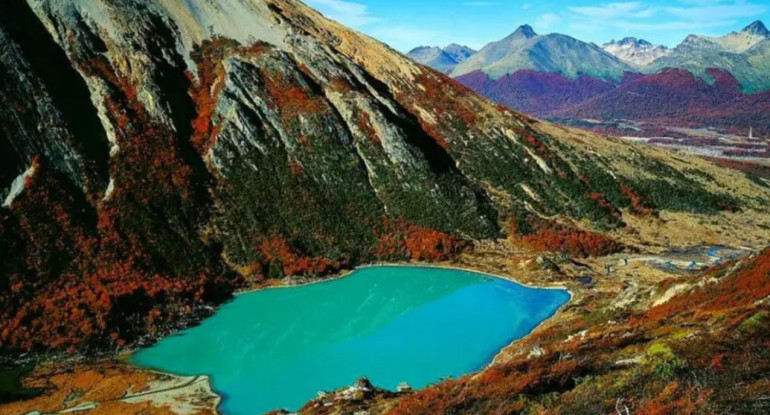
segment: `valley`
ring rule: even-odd
[[[235,325],[232,336],[201,337],[228,352],[235,341],[263,368],[259,353],[274,346],[289,366],[276,367],[271,377],[287,376],[279,393],[321,393],[266,409],[298,409],[303,414],[760,413],[768,411],[770,260],[770,179],[765,165],[744,163],[746,156],[725,151],[753,151],[736,131],[713,147],[722,154],[687,154],[707,132],[697,128],[697,104],[678,115],[686,125],[667,124],[658,147],[551,122],[494,103],[443,73],[419,64],[378,41],[334,22],[297,0],[204,1],[8,0],[0,2],[0,97],[10,105],[0,106],[0,306],[0,414],[225,414],[227,394],[218,389],[217,377],[260,370],[204,357],[196,361],[197,343],[163,352],[202,365],[183,376],[137,366],[141,353],[185,340],[186,334]],[[317,392],[312,366],[290,353],[307,333],[327,337],[324,309],[331,309],[358,362],[367,362],[384,343],[358,345],[350,325],[375,322],[347,295],[345,287],[358,281],[377,312],[411,310],[410,294],[432,304],[451,277],[405,292],[414,278],[390,285],[348,275],[363,266],[388,264],[481,272],[530,287],[567,289],[572,299],[517,331],[496,330],[493,342],[481,342],[489,333],[458,331],[446,338],[428,336],[422,353],[463,364],[467,345],[484,346],[472,363],[453,371],[419,372],[414,388],[398,388],[399,364],[382,365],[391,378],[354,381],[354,370]],[[735,76],[712,70],[713,84],[690,72],[674,70],[640,77],[626,75],[631,66],[594,45],[580,45],[573,38],[549,71],[569,62],[569,48],[592,57],[593,75],[542,73],[540,66],[505,75],[501,65],[494,67],[496,79],[544,79],[575,92],[575,119],[584,120],[602,98],[626,112],[624,94],[663,85],[674,97],[696,90],[704,97],[731,96],[736,107],[762,101]],[[524,26],[499,46],[477,52],[460,47],[423,51],[424,55],[456,66],[484,83],[476,69],[514,45],[537,51],[565,41],[564,36],[541,36]],[[467,307],[450,306],[462,329],[502,321],[479,305],[523,306],[484,294]],[[227,311],[261,296],[280,297],[268,306],[246,307],[226,324]],[[525,91],[544,112],[556,99],[547,88]],[[269,392],[256,383],[241,385],[240,397]],[[400,362],[408,373],[422,360],[411,353]],[[424,321],[409,327],[420,335],[430,324]],[[669,80],[687,80],[682,94]],[[290,307],[292,297],[312,296]],[[318,371],[337,377],[334,367]],[[522,57],[504,54],[504,63]],[[593,85],[606,91],[595,97]]]
[[[602,365],[609,365],[611,377],[624,379],[627,396],[638,396],[628,388],[641,387],[637,382],[653,382],[652,394],[690,371],[712,363],[690,360],[671,375],[644,375],[673,357],[655,355],[662,346],[664,351],[676,346],[677,355],[683,346],[701,353],[706,349],[701,343],[709,331],[702,325],[662,325],[652,339],[645,329],[623,326],[624,322],[654,305],[666,304],[679,296],[684,297],[711,272],[653,266],[647,261],[652,258],[659,263],[697,258],[716,263],[718,259],[704,255],[661,252],[655,255],[621,254],[574,264],[561,257],[534,253],[502,241],[481,243],[449,262],[435,265],[483,270],[537,286],[567,286],[574,297],[563,310],[535,330],[533,334],[508,346],[495,357],[495,362],[483,371],[461,378],[462,390],[470,394],[474,387],[488,388],[489,376],[497,376],[497,370],[509,370],[524,361],[533,366],[518,369],[530,372],[536,364],[558,358],[577,365],[568,369],[567,375],[557,374],[552,388],[571,396],[591,387],[600,380],[588,377],[577,388],[568,381],[574,376],[609,376]],[[160,393],[160,385],[174,384],[171,379],[143,386],[142,377],[161,376],[117,361],[106,361],[83,366],[68,364],[42,365],[25,380],[28,386],[46,387],[50,391],[61,391],[48,398],[0,408],[0,413],[14,414],[16,409],[64,408],[94,406],[87,413],[99,414],[100,408],[134,414],[145,413],[153,407],[171,413],[190,413],[180,408],[194,408],[194,413],[215,414],[219,401],[209,388],[180,388]],[[415,400],[426,405],[453,401],[446,398],[421,398],[431,393],[443,393],[442,388],[459,386],[442,382],[421,391],[390,391],[365,383],[322,394],[302,409],[301,413],[348,414],[364,411],[371,413],[413,413]],[[728,336],[723,339],[725,377],[733,371],[731,364],[741,364],[738,358],[740,339]],[[672,396],[664,395],[668,403],[675,405],[692,405],[700,396],[693,391],[681,390]],[[530,401],[522,405],[547,408],[557,404],[537,392],[539,386],[535,383],[532,391],[525,395]],[[90,385],[76,378],[86,373],[110,383],[98,396],[88,392]],[[756,255],[739,249],[731,259],[726,257],[723,262],[731,266],[757,260]],[[144,400],[127,399],[104,401],[105,397],[122,397],[126,390],[144,391]],[[504,405],[498,400],[507,395],[492,395],[475,402],[490,405]],[[83,390],[82,397],[64,402],[64,396]],[[442,413],[441,406],[424,408],[425,412]],[[755,396],[762,397],[763,390],[761,384],[755,386]],[[167,395],[171,391],[175,404],[184,406],[169,406]],[[636,340],[618,344],[613,336]],[[620,404],[631,405],[624,396],[619,394]],[[642,379],[627,378],[631,370]],[[522,378],[522,382],[535,382],[540,378]],[[615,401],[606,404],[608,410],[615,406]],[[583,403],[591,401],[587,398],[576,398]]]
[[[770,139],[758,137],[749,137],[753,132],[743,136],[738,134],[724,133],[712,128],[692,128],[674,127],[652,123],[640,123],[627,120],[611,122],[603,122],[596,120],[578,120],[562,118],[552,120],[558,123],[599,132],[603,134],[615,135],[631,142],[636,142],[687,154],[713,159],[725,160],[724,162],[744,163],[750,165],[768,166],[770,162],[770,154],[767,150],[770,146]]]

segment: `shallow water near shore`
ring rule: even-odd
[[[402,381],[418,389],[447,377],[455,377],[482,369],[505,345],[527,334],[570,299],[566,290],[536,289],[482,274],[453,269],[385,266],[359,269],[345,278],[312,285],[252,292],[237,297],[200,325],[164,339],[152,347],[138,351],[132,358],[134,364],[180,375],[210,375],[214,390],[224,398],[219,410],[228,415],[253,415],[281,408],[296,410],[323,390],[333,390],[353,384],[360,377],[368,377],[375,385],[394,390]]]

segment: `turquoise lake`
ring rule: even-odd
[[[297,410],[323,390],[328,391],[351,385],[360,377],[368,377],[374,385],[394,390],[399,383],[406,382],[414,388],[421,388],[447,377],[455,377],[482,369],[506,345],[527,334],[570,299],[565,290],[534,289],[501,279],[467,271],[437,268],[384,266],[359,269],[347,277],[327,282],[297,287],[265,290],[244,294],[225,305],[200,325],[164,339],[152,347],[137,352],[132,359],[134,364],[180,375],[210,375],[214,391],[224,397],[220,409],[225,415],[254,415],[281,408]]]

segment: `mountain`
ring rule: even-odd
[[[663,120],[671,126],[711,126],[730,129],[741,128],[751,125],[763,132],[770,129],[770,121],[762,101],[763,92],[770,89],[770,32],[761,21],[757,21],[736,32],[720,37],[691,35],[675,48],[671,49],[631,37],[605,44],[602,50],[563,35],[538,35],[529,25],[522,26],[502,41],[492,42],[449,72],[456,80],[496,102],[537,117],[562,119],[577,116],[606,121],[621,119],[638,121]],[[615,68],[604,73],[595,67]]]
[[[570,78],[575,78],[582,75],[608,80],[620,79],[625,71],[633,71],[632,67],[593,44],[589,44],[561,34],[537,35],[529,25],[523,25],[505,39],[488,44],[477,53],[458,65],[449,74],[455,78],[475,71],[481,71],[494,79],[522,70],[533,70],[541,72],[560,74]]]
[[[764,91],[770,88],[770,72],[766,71],[770,63],[770,34],[762,22],[757,21],[738,32],[734,32],[721,37],[710,37],[695,35],[688,36],[684,41],[671,51],[669,55],[656,60],[642,70],[647,73],[653,73],[668,68],[676,68],[685,69],[701,77],[707,77],[706,70],[712,68],[728,71],[734,75],[743,86],[744,91],[748,93]]]
[[[459,63],[463,62],[476,53],[478,52],[471,48],[453,43],[447,46],[443,50],[444,52],[450,55],[453,59]]]
[[[735,32],[719,37],[708,37],[692,36],[703,40],[707,42],[712,42],[718,45],[725,51],[736,53],[741,53],[745,52],[757,44],[770,38],[770,32],[761,21],[755,21],[739,32]]]
[[[415,48],[406,55],[417,62],[431,67],[443,73],[447,73],[476,53],[476,51],[468,47],[455,44],[451,44],[444,48],[423,46]]]
[[[385,393],[386,399],[406,399],[366,410],[372,413],[481,413],[563,407],[563,412],[609,413],[631,405],[650,413],[685,412],[708,403],[709,411],[747,413],[741,405],[763,405],[766,388],[767,288],[764,258],[729,265],[696,279],[645,265],[674,249],[722,245],[760,247],[770,225],[770,197],[766,180],[703,160],[542,122],[494,104],[440,73],[416,63],[383,44],[329,20],[296,0],[133,0],[5,0],[0,3],[0,139],[0,305],[1,413],[99,412],[104,413],[216,413],[220,398],[213,396],[206,376],[179,378],[126,365],[125,354],[200,321],[241,290],[316,280],[366,263],[443,261],[476,267],[542,286],[565,285],[575,297],[506,361],[460,379],[449,379],[423,392]],[[289,303],[250,312],[242,316],[258,325],[263,313],[293,313]],[[336,403],[342,406],[357,405],[373,391],[363,385]],[[310,404],[302,412],[354,414],[357,410]],[[205,395],[186,406],[189,390]],[[6,404],[8,383],[17,402]],[[629,265],[628,256],[638,253],[640,260]]]
[[[642,67],[647,65],[657,59],[670,54],[671,52],[667,47],[660,45],[654,45],[644,40],[631,37],[627,37],[619,41],[614,40],[603,45],[602,49],[629,64],[638,67]]]
[[[457,77],[457,81],[493,101],[536,117],[547,118],[560,111],[567,110],[585,102],[615,89],[617,84],[590,77],[582,76],[575,79],[571,79],[555,73],[546,73],[530,70],[521,70],[512,74],[508,74],[496,79],[492,79],[481,71],[477,71]]]
[[[752,126],[758,134],[767,134],[770,130],[768,91],[749,95],[743,93],[741,84],[730,73],[713,68],[706,71],[708,80],[681,69],[670,69],[648,75],[627,73],[619,83],[609,82],[589,77],[570,79],[560,75],[529,71],[521,71],[496,79],[492,79],[480,71],[458,77],[457,81],[498,103],[540,118],[550,118],[568,122],[572,120],[629,120],[659,123],[669,126],[711,126],[729,130],[736,128],[742,130]]]
[[[497,238],[507,229],[523,235],[551,235],[564,242],[602,240],[590,233],[626,229],[622,211],[637,210],[709,215],[765,203],[759,185],[717,168],[707,182],[679,158],[666,158],[646,148],[550,126],[495,105],[443,75],[419,65],[377,41],[334,23],[294,0],[157,2],[115,3],[107,0],[9,1],[0,2],[0,97],[8,104],[0,108],[1,171],[0,248],[5,255],[0,268],[0,344],[4,357],[25,351],[102,350],[139,342],[151,333],[168,333],[206,313],[240,288],[289,275],[318,276],[366,262],[444,259],[463,241]],[[530,40],[537,37],[523,28],[514,36]],[[723,192],[738,181],[741,190]]]
[[[632,37],[606,43],[602,48],[559,34],[539,35],[528,25],[522,26],[505,39],[488,44],[477,53],[463,61],[444,54],[437,48],[419,48],[409,54],[413,59],[457,78],[480,70],[494,79],[523,70],[560,74],[571,79],[587,76],[606,81],[619,81],[625,72],[637,72],[652,74],[671,68],[685,69],[708,81],[707,69],[713,68],[729,72],[738,79],[747,94],[770,90],[770,32],[761,21],[756,21],[739,31],[720,37],[690,35],[676,47],[672,49]]]
[[[585,103],[560,113],[569,117],[611,120],[616,119],[630,119],[641,120],[668,119],[675,125],[677,120],[684,122],[691,121],[693,117],[703,117],[702,121],[712,125],[705,114],[715,112],[717,108],[730,105],[742,95],[739,82],[728,73],[713,69],[708,72],[713,80],[711,84],[687,71],[679,69],[671,69],[656,74],[638,77],[623,83],[609,92],[589,100]]]

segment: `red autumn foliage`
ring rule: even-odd
[[[622,136],[629,134],[629,130],[618,127],[612,120],[628,120],[643,121],[644,137],[671,136],[668,127],[674,126],[695,128],[707,125],[717,127],[740,134],[746,134],[745,127],[754,125],[755,133],[767,134],[768,91],[746,95],[741,92],[741,85],[730,73],[712,68],[706,71],[715,82],[709,82],[685,70],[677,69],[646,75],[626,73],[618,84],[587,76],[570,79],[562,75],[523,70],[493,80],[479,70],[460,76],[456,80],[495,102],[542,119],[553,118],[567,121],[572,120],[594,119],[609,121],[604,124],[580,123],[581,127],[609,135]]]
[[[356,123],[359,128],[366,136],[372,143],[378,144],[380,143],[380,139],[372,124],[369,114],[363,111],[358,111],[356,118]]]
[[[332,76],[328,82],[328,86],[333,90],[339,92],[349,92],[353,90],[353,86],[345,79],[341,77],[337,76]]]
[[[453,80],[441,74],[434,72],[419,74],[418,79],[415,84],[424,87],[419,89],[425,96],[427,102],[435,103],[434,109],[440,120],[445,114],[454,117],[458,117],[466,126],[474,126],[478,121],[478,115],[467,106],[467,103],[459,98],[475,95],[468,88],[457,83]],[[415,102],[423,102],[421,99]]]
[[[417,261],[437,261],[446,260],[456,253],[460,246],[459,241],[448,234],[432,229],[427,228],[399,219],[383,218],[383,230],[378,239],[378,244],[374,251],[375,257],[381,260],[393,260],[403,258],[407,258]]]
[[[666,318],[693,310],[691,305],[698,304],[698,312],[712,312],[754,304],[755,302],[770,296],[770,249],[766,249],[755,258],[744,263],[739,270],[732,275],[725,278],[717,284],[713,284],[695,290],[689,294],[677,296],[664,304],[654,307],[647,312],[644,318],[634,320],[638,323],[648,320],[657,320]],[[711,272],[717,273],[733,264],[729,263]]]
[[[556,360],[540,358],[523,363],[495,366],[488,368],[477,377],[467,376],[457,379],[446,380],[441,383],[400,398],[397,405],[385,414],[394,415],[473,413],[522,413],[524,403],[515,399],[516,395],[532,393],[549,388],[560,389],[570,384],[575,377],[580,376],[580,362],[574,359]],[[482,402],[496,403],[497,406],[484,406],[473,408],[473,402]],[[478,412],[481,408],[489,408],[499,406],[500,411]]]
[[[475,129],[479,121],[478,113],[473,106],[473,100],[464,98],[474,96],[473,92],[444,75],[437,72],[429,71],[418,75],[415,85],[421,85],[421,88],[415,88],[409,92],[420,95],[419,97],[409,96],[400,96],[398,101],[406,103],[427,102],[431,104],[432,113],[437,122],[418,117],[422,129],[427,134],[440,146],[448,151],[450,147],[443,132],[442,123],[450,125],[459,121],[464,128]],[[417,114],[422,112],[415,108],[413,112]]]
[[[560,252],[570,256],[583,258],[603,256],[622,251],[623,246],[599,233],[575,229],[538,218],[527,219],[533,231],[525,235],[521,235],[514,221],[509,223],[509,237],[516,243],[520,243],[540,251]]]
[[[79,213],[81,209],[71,190],[58,180],[45,164],[38,162],[35,173],[13,207],[28,248],[25,264],[26,272],[11,275],[10,291],[0,293],[0,301],[5,305],[0,312],[0,348],[13,350],[56,349],[69,349],[99,341],[113,341],[119,345],[144,331],[152,331],[162,313],[160,309],[144,310],[140,298],[148,298],[147,304],[192,304],[205,302],[207,284],[218,280],[210,274],[203,274],[197,279],[151,274],[142,270],[142,264],[147,262],[139,244],[132,238],[125,240],[114,226],[116,218],[111,210],[101,212],[96,228],[89,227],[89,220]],[[165,312],[175,312],[173,306]]]
[[[768,179],[770,179],[770,166],[758,163],[747,161],[735,160],[716,158],[706,158],[710,161],[720,166],[744,172],[753,176]]]
[[[613,205],[609,202],[603,194],[598,192],[591,192],[586,195],[587,198],[596,201],[599,206],[607,210],[611,211],[615,209]]]
[[[192,121],[193,133],[191,139],[192,144],[199,152],[204,153],[216,143],[216,138],[219,132],[213,121],[218,98],[225,84],[225,73],[222,63],[226,57],[232,54],[240,54],[257,56],[269,49],[268,45],[262,42],[257,42],[249,46],[242,46],[236,41],[220,36],[216,36],[211,39],[204,40],[201,44],[196,46],[191,54],[192,59],[196,62],[198,80],[189,71],[186,74],[191,83],[190,94],[197,111],[197,117]]]
[[[429,123],[423,123],[422,127],[426,134],[431,137],[434,141],[438,145],[445,150],[449,150],[450,147],[439,128]]]
[[[304,177],[305,176],[305,172],[303,166],[298,162],[295,161],[290,163],[290,169],[293,175],[300,177]]]
[[[653,399],[643,404],[635,413],[646,415],[692,414],[697,412],[697,410],[703,406],[703,402],[708,398],[710,392],[706,391],[700,391],[695,388],[684,388],[677,382],[671,382]]]
[[[290,78],[285,74],[277,70],[272,70],[265,67],[261,69],[267,93],[271,101],[270,107],[278,113],[285,125],[303,114],[307,116],[328,111],[329,109],[323,98],[310,93],[307,87]]]
[[[191,168],[180,156],[173,133],[165,127],[154,121],[142,102],[138,98],[138,88],[128,78],[117,75],[106,58],[100,57],[80,66],[83,71],[108,83],[109,91],[103,98],[108,111],[108,115],[114,126],[120,150],[117,155],[121,169],[115,169],[121,176],[115,189],[116,193],[127,190],[135,185],[144,181],[148,177],[152,178],[152,184],[159,187],[156,191],[165,194],[181,194],[184,199],[189,195]],[[133,194],[141,198],[143,203],[147,204],[153,192],[141,191]]]
[[[324,275],[341,269],[345,264],[325,258],[316,258],[298,255],[291,247],[286,239],[276,234],[266,239],[259,245],[258,250],[263,257],[265,262],[278,264],[282,269],[284,275]]]
[[[46,349],[73,349],[112,342],[121,346],[148,332],[152,332],[173,317],[191,313],[197,306],[218,301],[235,287],[236,282],[205,268],[205,260],[193,261],[173,271],[157,260],[158,249],[169,249],[158,241],[157,229],[148,233],[137,230],[141,227],[172,226],[170,217],[155,223],[153,212],[173,208],[173,212],[197,212],[201,206],[192,200],[201,191],[192,180],[192,168],[181,155],[180,145],[166,126],[156,121],[138,98],[138,86],[116,72],[105,57],[97,57],[80,65],[83,73],[104,84],[104,101],[120,150],[113,156],[111,177],[115,188],[105,201],[101,195],[90,194],[82,200],[77,199],[79,189],[72,189],[67,180],[40,162],[11,209],[12,218],[3,217],[3,221],[16,220],[21,230],[10,236],[22,239],[25,256],[21,261],[23,269],[11,275],[7,291],[0,291],[0,349],[16,351]],[[190,231],[178,228],[168,233]]]
[[[631,211],[636,214],[646,216],[651,214],[655,212],[646,206],[643,198],[625,185],[621,184],[621,191],[629,200],[631,204]]]
[[[535,149],[537,153],[544,157],[549,158],[550,156],[550,152],[547,146],[535,136],[533,132],[526,129],[519,131],[519,132],[524,138],[527,143],[528,144]]]

